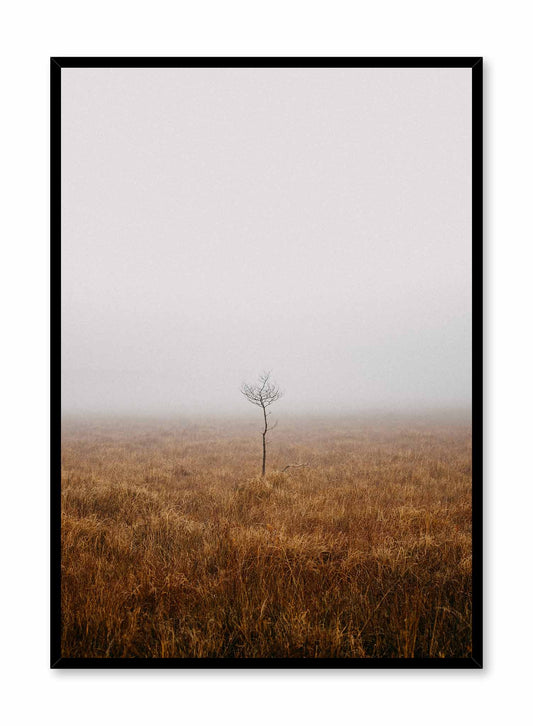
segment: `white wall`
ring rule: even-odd
[[[531,588],[530,581],[531,446],[530,321],[532,119],[529,3],[512,0],[506,3],[456,0],[358,3],[273,0],[260,6],[247,1],[207,2],[50,2],[8,3],[2,15],[2,150],[3,250],[1,295],[4,325],[3,376],[3,487],[1,549],[4,556],[1,606],[3,711],[12,710],[8,723],[101,724],[191,723],[254,724],[290,723],[465,724],[475,720],[521,722],[528,711]],[[48,670],[48,414],[47,410],[48,122],[48,56],[53,55],[108,55],[484,55],[486,84],[486,224],[487,350],[486,387],[486,669],[482,672],[230,672],[52,672]]]

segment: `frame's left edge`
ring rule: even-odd
[[[61,562],[60,558],[61,540],[61,499],[60,464],[61,402],[60,372],[61,290],[60,284],[61,222],[61,66],[54,58],[50,58],[50,441],[51,445],[50,458],[50,538],[51,556],[50,613],[51,630],[50,655],[50,668],[57,667],[61,659]]]

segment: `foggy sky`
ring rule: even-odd
[[[62,69],[62,358],[64,411],[256,414],[239,393],[240,384],[268,368],[286,393],[276,411],[355,412],[362,410],[470,406],[471,375],[471,69]]]

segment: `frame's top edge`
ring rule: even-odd
[[[261,56],[253,57],[247,56],[207,57],[203,56],[177,57],[71,57],[51,56],[51,65],[61,68],[158,68],[201,67],[318,67],[391,68],[472,68],[482,62],[483,58],[479,56],[465,57],[345,57],[330,57],[310,56],[306,57],[274,56]]]

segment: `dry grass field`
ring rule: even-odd
[[[62,450],[62,655],[66,657],[237,657],[341,657],[468,657],[471,652],[471,431],[467,425],[420,422],[379,423],[333,420],[281,424],[272,435],[265,479],[260,479],[260,423],[180,423],[164,421],[64,422]],[[280,472],[286,464],[308,462],[308,467]]]

